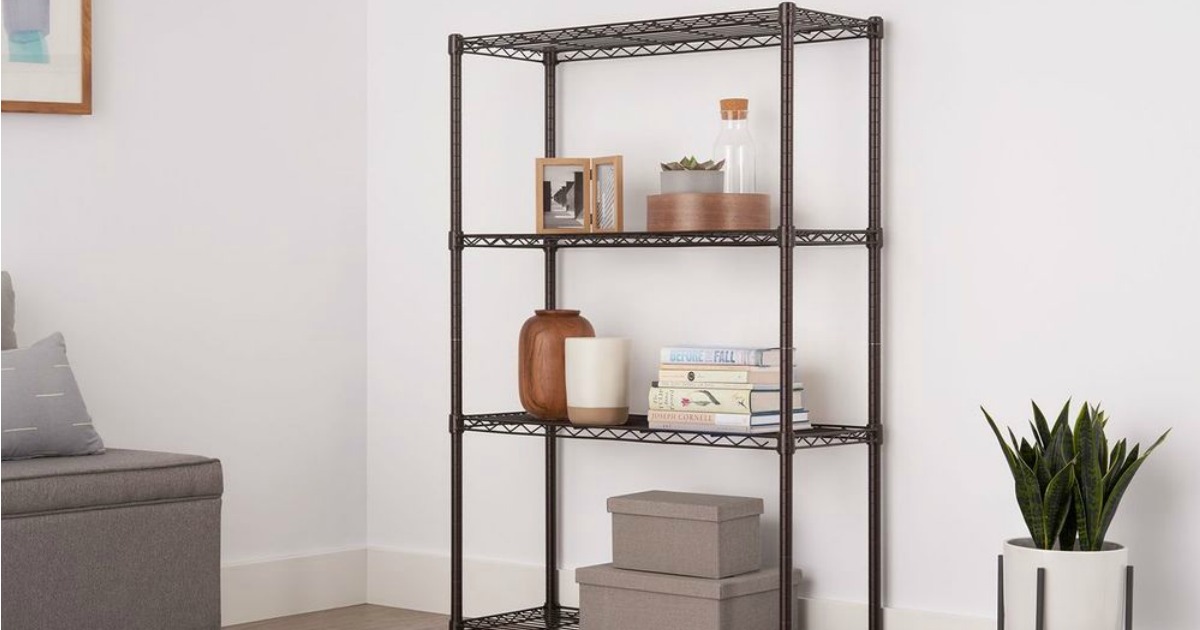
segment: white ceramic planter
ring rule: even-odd
[[[1046,569],[1044,606],[1045,622],[1044,630],[1122,630],[1125,596],[1125,579],[1128,556],[1127,549],[1114,543],[1105,543],[1103,551],[1093,552],[1038,550],[1029,537],[1007,541],[1004,548],[1004,586],[1005,630],[1036,630],[1037,569]]]
[[[720,171],[707,171],[682,170],[678,171],[660,171],[660,186],[662,194],[695,193],[722,193],[724,188],[724,173]]]

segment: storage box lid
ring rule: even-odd
[[[608,511],[612,513],[717,522],[763,514],[764,504],[762,498],[741,497],[654,490],[609,498],[607,504]]]
[[[609,564],[578,568],[575,573],[576,582],[582,585],[605,587],[716,600],[724,600],[779,589],[778,568],[770,568],[722,579],[713,579],[618,569]],[[798,586],[801,572],[794,569],[793,584]]]
[[[219,498],[223,491],[222,467],[218,460],[197,456],[110,448],[104,454],[60,457],[50,457],[2,462],[3,517],[9,517],[115,507],[184,499]]]

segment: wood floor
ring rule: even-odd
[[[225,630],[445,630],[447,623],[447,616],[372,605],[359,605],[350,607],[255,622],[233,626],[227,626]]]

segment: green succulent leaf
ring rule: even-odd
[[[1109,461],[1109,447],[1105,431],[1106,420],[1105,415],[1098,406],[1093,406],[1094,430],[1097,436],[1097,453],[1098,463],[1102,475],[1106,473]]]
[[[1109,456],[1107,469],[1105,473],[1105,493],[1106,497],[1110,494],[1113,487],[1120,476],[1126,465],[1126,456],[1127,440],[1121,439],[1115,446]]]
[[[722,169],[725,163],[725,159],[718,162],[710,160],[700,163],[695,156],[686,156],[675,162],[660,163],[660,166],[663,171],[682,171],[686,170],[707,171],[718,171]]]
[[[1072,486],[1071,490],[1067,494],[1067,508],[1065,512],[1062,527],[1058,534],[1058,548],[1061,550],[1070,551],[1074,549],[1078,534],[1078,526],[1075,511],[1075,504],[1074,487],[1076,483],[1073,471],[1071,481]]]
[[[1046,487],[1043,502],[1043,516],[1044,520],[1043,531],[1045,538],[1039,546],[1043,549],[1052,549],[1070,513],[1070,507],[1074,499],[1073,490],[1075,486],[1074,463],[1070,462],[1054,476]]]
[[[1084,550],[1095,550],[1096,541],[1104,499],[1104,486],[1103,477],[1099,463],[1099,442],[1097,438],[1097,428],[1092,410],[1085,403],[1075,423],[1074,442],[1077,465],[1077,485],[1075,507],[1081,545]]]
[[[1043,449],[1046,449],[1051,441],[1052,432],[1048,424],[1044,415],[1036,403],[1032,401],[1032,405],[1034,416],[1034,421],[1030,424],[1039,446]]]
[[[1022,514],[1031,535],[1036,544],[1042,545],[1046,539],[1041,494],[1036,475],[1030,467],[1025,464],[1017,453],[1005,440],[997,425],[985,409],[983,409],[984,415],[1004,453],[1014,479],[1015,493]]]
[[[1146,450],[1144,454],[1137,458],[1126,466],[1105,500],[1097,534],[1096,550],[1100,549],[1103,544],[1107,531],[1113,519],[1125,492],[1130,484],[1137,471],[1150,455],[1155,450],[1165,441],[1171,430],[1169,429],[1160,436],[1150,448]],[[1137,451],[1136,445],[1133,451]]]

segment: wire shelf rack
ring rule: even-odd
[[[711,51],[779,46],[783,36],[780,26],[781,8],[772,8],[607,24],[582,27],[467,37],[463,41],[463,53],[513,59],[542,63],[550,53],[560,62],[651,56]],[[799,44],[867,38],[870,34],[870,23],[866,20],[796,7],[794,11],[794,43]]]
[[[579,609],[561,606],[552,608],[540,607],[464,620],[462,627],[465,630],[547,630],[551,629],[562,630],[577,630],[579,626]]]
[[[559,438],[602,440],[765,450],[778,450],[780,437],[779,433],[738,433],[659,429],[649,427],[645,415],[632,415],[624,426],[597,426],[575,425],[565,421],[550,421],[540,420],[522,412],[498,413],[467,415],[462,418],[464,431],[526,436],[544,436],[552,433]],[[867,426],[832,424],[817,424],[810,429],[796,430],[793,434],[797,450],[856,444],[866,444],[876,441],[877,431]]]
[[[468,248],[498,248],[543,249],[549,246],[561,248],[644,248],[667,247],[751,247],[780,246],[779,230],[756,231],[676,232],[635,232],[571,234],[463,234],[462,246]],[[879,232],[870,230],[832,230],[798,229],[795,233],[794,246],[824,246],[873,245],[879,242]]]

